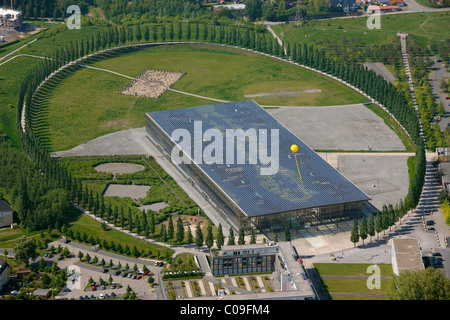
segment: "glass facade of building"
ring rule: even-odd
[[[275,266],[276,254],[270,254],[268,255],[251,255],[245,256],[241,255],[233,256],[225,256],[213,257],[212,262],[212,272],[215,276],[219,275],[238,274],[252,273],[265,272],[271,272],[275,271]]]

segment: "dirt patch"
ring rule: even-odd
[[[142,165],[131,163],[105,163],[99,165],[95,167],[95,170],[101,172],[105,172],[109,173],[118,174],[132,173],[144,170],[146,168]]]
[[[102,127],[121,127],[125,128],[128,127],[128,121],[125,119],[116,119],[118,120],[106,121],[99,125]]]
[[[182,77],[186,73],[158,70],[146,69],[135,79],[131,82],[123,89],[118,93],[122,94],[135,96],[155,98],[159,98],[165,92]]]

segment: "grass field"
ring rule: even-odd
[[[313,265],[321,278],[323,287],[329,294],[332,300],[344,300],[348,299],[353,300],[364,300],[383,299],[385,293],[389,285],[393,274],[391,265],[377,265],[380,269],[381,283],[380,289],[369,289],[367,285],[367,278],[373,274],[371,273],[367,273],[367,269],[371,264],[324,263],[323,263],[317,263]]]
[[[309,43],[329,39],[331,43],[336,42],[340,42],[342,36],[354,39],[360,37],[362,46],[367,43],[372,44],[381,44],[395,37],[397,32],[402,31],[408,33],[409,37],[413,37],[421,45],[428,46],[432,40],[435,42],[449,38],[450,20],[450,12],[435,12],[431,13],[407,13],[381,16],[381,29],[367,29],[367,17],[360,17],[341,19],[315,20],[310,21],[301,26],[290,23],[277,25],[273,27],[274,31],[279,35],[281,39],[290,41],[291,43],[304,42]]]
[[[113,56],[108,59],[97,59],[89,65],[110,70],[134,77],[147,68],[186,72],[185,76],[173,86],[174,89],[207,97],[229,101],[235,101],[252,99],[263,105],[282,105],[315,106],[350,104],[362,102],[366,100],[362,95],[338,82],[318,74],[281,61],[233,48],[227,48],[210,45],[164,45],[143,50],[133,49],[126,54]],[[214,103],[214,101],[189,96],[174,92],[167,92],[159,99],[137,97],[116,94],[131,81],[112,73],[83,68],[51,81],[47,90],[40,97],[44,103],[40,109],[44,116],[35,122],[35,129],[48,141],[48,145],[52,151],[68,149],[102,135],[123,129],[144,126],[144,113],[154,111]],[[250,94],[261,95],[253,98],[245,96]]]

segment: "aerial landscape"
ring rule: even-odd
[[[250,316],[273,318],[285,306],[302,309],[314,300],[331,301],[450,300],[450,2],[441,0],[0,0],[0,305],[21,301],[82,304],[87,300],[162,303],[168,315],[213,317]]]

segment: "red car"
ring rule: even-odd
[[[450,99],[450,97],[448,96],[444,98],[447,100]]]
[[[96,291],[96,287],[94,286],[92,286],[91,289],[92,291]]]

